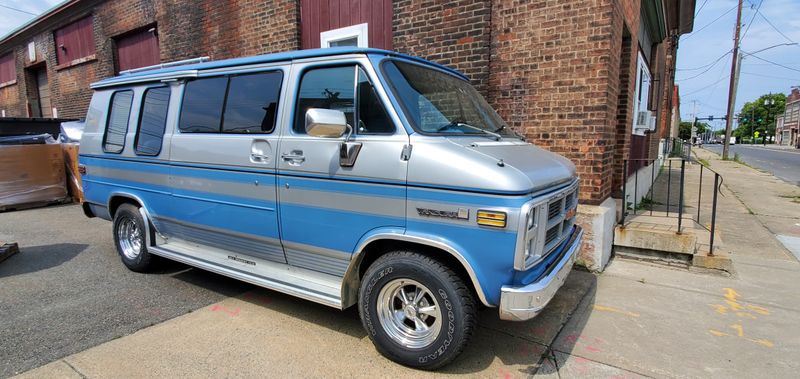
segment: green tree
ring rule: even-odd
[[[678,137],[683,140],[689,140],[691,137],[692,122],[686,121],[682,121],[679,125],[679,132]],[[696,125],[697,129],[696,134],[699,135],[711,129],[708,124],[704,122],[697,122]]]
[[[766,94],[753,101],[745,103],[738,115],[738,127],[732,132],[735,137],[750,139],[757,130],[760,138],[766,135],[771,136],[775,136],[775,122],[777,117],[784,113],[785,105],[785,94]],[[767,100],[772,100],[770,105],[767,105]]]

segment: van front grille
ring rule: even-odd
[[[548,205],[548,221],[552,220],[560,215],[561,212],[563,208],[563,198],[552,202]]]

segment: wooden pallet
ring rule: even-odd
[[[19,252],[18,244],[16,243],[7,243],[0,246],[0,262],[2,262],[11,256]]]
[[[70,196],[65,198],[56,200],[40,201],[18,204],[4,205],[0,205],[0,212],[17,211],[48,206],[64,204],[73,202],[73,200]]]

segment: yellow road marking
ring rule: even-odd
[[[743,328],[741,324],[734,324],[730,325],[731,328],[737,330],[737,334],[739,337],[743,337],[744,335]]]
[[[754,305],[747,305],[747,308],[753,311],[762,315],[769,315],[770,313],[771,312],[767,309],[766,308]]]
[[[713,329],[709,329],[709,331],[712,335],[719,336],[729,336],[730,334],[719,331]]]
[[[640,315],[641,314],[626,311],[618,309],[611,307],[600,305],[595,304],[593,309],[600,311],[605,311],[617,313],[633,317],[639,317]]]

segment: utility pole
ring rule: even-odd
[[[732,132],[733,116],[735,104],[736,90],[739,73],[738,67],[740,66],[739,48],[741,25],[741,20],[743,0],[738,0],[737,15],[734,36],[734,44],[731,68],[731,72],[729,88],[726,127],[722,158],[723,160],[727,160],[729,156],[729,149],[730,139]]]

